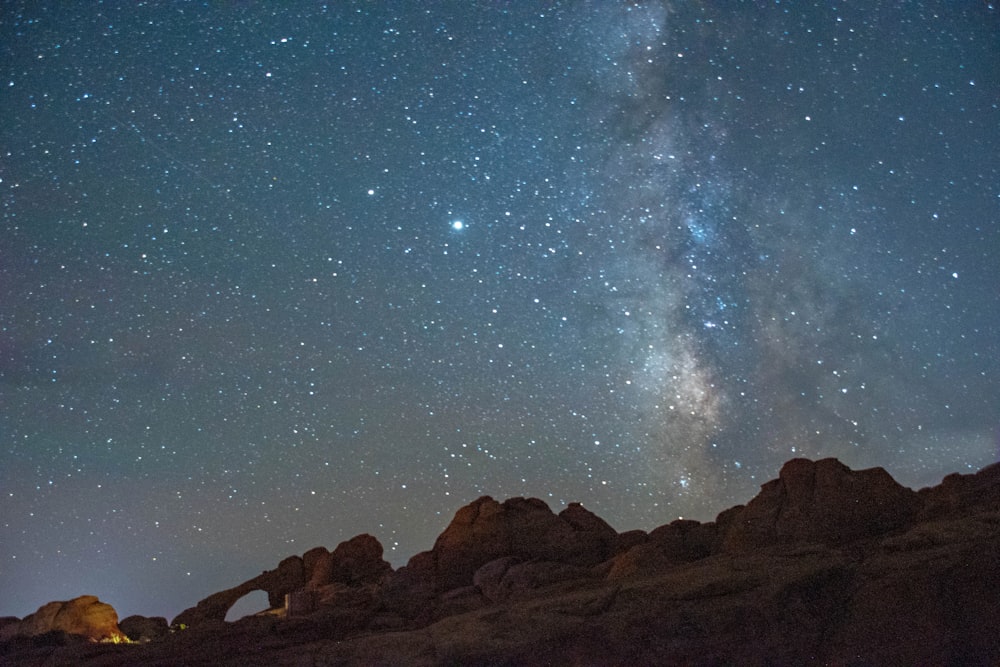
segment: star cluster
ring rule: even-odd
[[[997,460],[1000,419],[1000,16],[994,4],[915,1],[888,7],[773,2],[717,10],[708,3],[441,3],[123,4],[8,3],[0,20],[4,93],[0,101],[0,585],[4,614],[24,616],[46,601],[96,593],[121,613],[169,616],[294,554],[370,531],[396,566],[430,545],[457,508],[480,495],[542,497],[555,508],[577,500],[621,530],[654,527],[680,516],[704,519],[751,496],[788,458],[836,456],[852,467],[882,466],[914,488]]]

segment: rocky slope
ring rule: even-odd
[[[939,486],[915,492],[899,485],[882,469],[852,471],[834,459],[789,461],[749,504],[724,511],[714,522],[677,521],[653,530],[620,533],[576,503],[556,515],[539,499],[514,498],[501,503],[485,496],[461,509],[432,547],[395,572],[382,558],[382,547],[372,536],[360,535],[330,551],[321,547],[290,558],[256,578],[210,596],[178,616],[169,631],[165,619],[123,619],[121,629],[141,643],[122,645],[70,641],[79,634],[60,634],[31,617],[3,625],[0,659],[26,665],[642,665],[774,665],[797,664],[872,665],[1000,665],[1000,463],[972,475],[950,475]],[[252,590],[266,590],[274,610],[234,623],[223,621],[229,607]]]

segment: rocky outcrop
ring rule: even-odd
[[[583,568],[596,566],[611,556],[616,548],[618,534],[605,522],[575,502],[557,516],[543,501],[533,498],[513,498],[500,503],[487,495],[460,509],[430,551],[418,554],[390,578],[382,597],[385,608],[417,622],[427,622],[438,616],[434,601],[445,592],[472,586],[477,571],[491,561],[508,557],[519,563],[536,561]],[[575,577],[577,572],[564,568],[556,568]]]
[[[32,651],[0,643],[0,658],[19,664],[212,665],[280,664],[533,665],[655,664],[660,665],[887,664],[1000,665],[1000,465],[973,474],[949,476],[940,486],[915,492],[897,485],[882,469],[853,471],[834,460],[790,460],[750,503],[721,512],[714,522],[676,521],[650,531],[619,533],[576,504],[556,515],[541,500],[517,498],[500,503],[486,496],[461,509],[430,550],[417,555],[395,573],[384,563],[379,543],[367,534],[342,543],[332,552],[319,547],[223,594],[254,585],[281,589],[293,584],[317,603],[299,616],[254,616],[231,624],[208,620],[149,643],[126,646],[52,646]]]
[[[1000,512],[1000,463],[995,463],[974,474],[962,475],[956,473],[946,476],[940,485],[920,490],[918,493],[923,505],[917,519],[927,520],[965,515],[975,512]]]
[[[95,596],[86,595],[67,601],[56,601],[45,604],[34,613],[17,622],[5,624],[0,631],[0,640],[8,640],[17,637],[33,637],[55,632],[79,636],[94,642],[105,641],[124,641],[126,637],[119,627],[117,613],[111,605],[102,602]]]
[[[307,581],[302,557],[293,556],[283,560],[276,569],[264,572],[256,577],[232,588],[218,592],[198,602],[196,606],[183,611],[173,621],[171,625],[180,628],[192,627],[207,622],[223,622],[228,611],[239,599],[252,592],[259,590],[266,591],[271,609],[284,606],[284,596],[304,587]]]
[[[678,520],[658,528],[613,559],[608,575],[613,580],[646,572],[657,571],[704,558],[716,551],[719,540],[719,529],[716,523],[702,523],[691,520]]]
[[[381,583],[392,570],[391,565],[383,559],[383,548],[376,538],[366,533],[339,544],[332,553],[321,547],[306,553],[303,558],[308,576],[308,587],[315,588],[331,584],[342,584],[350,586]]]
[[[842,544],[860,539],[875,537],[908,524],[915,516],[922,503],[915,492],[900,485],[882,468],[853,471],[835,459],[829,458],[814,462],[806,459],[793,459],[784,464],[777,479],[763,485],[760,493],[734,516],[724,535],[722,545],[726,550],[741,551],[781,543],[807,543]]]
[[[133,615],[119,621],[119,629],[133,642],[146,642],[161,639],[169,634],[169,627],[167,621],[164,617],[147,617],[139,615]]]
[[[332,553],[321,546],[310,550],[301,557],[295,556],[284,559],[277,567],[234,587],[214,594],[200,601],[197,605],[182,612],[172,622],[172,627],[193,627],[201,624],[224,621],[228,611],[241,597],[260,589],[267,593],[270,609],[284,608],[285,596],[307,589],[316,589],[332,584],[357,585],[379,583],[391,572],[391,565],[383,559],[383,547],[373,536],[365,534],[357,536],[340,544]]]

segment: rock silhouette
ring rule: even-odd
[[[160,639],[169,634],[169,627],[166,619],[162,617],[146,617],[138,615],[133,615],[119,621],[119,628],[132,642],[146,642]]]
[[[302,557],[292,556],[283,560],[276,569],[264,572],[260,575],[237,586],[214,594],[202,600],[195,606],[184,611],[173,620],[172,626],[194,627],[205,622],[223,621],[228,611],[240,598],[254,591],[261,590],[267,593],[271,609],[284,606],[286,596],[309,588],[316,589],[328,584],[340,583],[344,584],[377,583],[391,571],[391,566],[382,557],[384,547],[371,535],[360,535],[340,544],[331,554],[323,546],[312,549]]]
[[[784,464],[777,479],[763,485],[760,493],[735,515],[733,524],[726,533],[723,547],[728,550],[739,551],[778,543],[815,542],[838,544],[882,534],[906,524],[918,510],[920,503],[916,493],[898,484],[885,470],[878,468],[856,471],[831,458],[814,462],[797,458]]]
[[[577,503],[556,514],[539,499],[515,498],[500,502],[485,496],[460,509],[430,550],[418,554],[395,572],[382,558],[382,546],[370,535],[360,535],[330,551],[322,546],[284,560],[273,570],[206,598],[173,620],[173,632],[165,633],[165,622],[131,616],[121,627],[151,640],[140,645],[72,644],[25,640],[37,621],[4,621],[0,658],[21,664],[174,665],[314,664],[319,665],[699,665],[852,664],[996,665],[1000,657],[1000,463],[971,475],[949,475],[939,486],[915,492],[899,485],[881,468],[853,471],[838,461],[794,459],[748,503],[722,512],[714,522],[679,520],[652,530],[620,533]],[[250,590],[267,590],[273,609],[234,623],[224,623],[225,611]]]

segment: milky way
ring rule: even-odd
[[[96,593],[123,614],[172,615],[297,553],[370,531],[396,566],[430,545],[458,508],[481,495],[541,497],[555,509],[578,500],[621,530],[654,527],[680,516],[704,520],[748,498],[790,458],[836,456],[852,467],[883,466],[904,484],[920,487],[997,460],[1000,431],[1000,133],[1000,18],[992,3],[909,2],[890,8],[764,4],[715,11],[708,3],[345,3],[233,7],[170,4],[149,7],[14,3],[0,17],[3,58],[0,280],[0,614],[26,615],[46,601]]]

